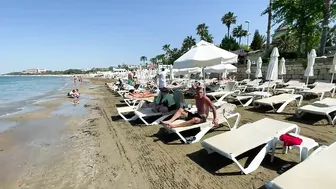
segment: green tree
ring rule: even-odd
[[[248,35],[248,31],[243,29],[242,25],[239,25],[233,29],[232,34],[233,32],[233,37],[235,37],[239,39],[239,46],[241,43],[241,39],[242,37],[246,37]]]
[[[323,2],[320,0],[293,0],[289,1],[281,0],[272,0],[272,5],[261,14],[266,14],[272,11],[272,21],[276,24],[281,24],[288,25],[289,27],[294,33],[297,39],[298,39],[297,44],[297,52],[300,53],[304,42],[305,52],[307,52],[309,46],[308,41],[308,37],[312,36],[312,33],[316,31],[314,30],[319,27],[318,24],[321,21],[323,9]]]
[[[286,33],[281,35],[275,38],[272,42],[272,46],[274,46],[278,47],[279,51],[282,52],[291,52],[296,50],[297,48],[297,40],[295,36],[292,33],[288,32]]]
[[[191,36],[187,36],[183,41],[181,49],[181,53],[183,54],[187,52],[189,50],[195,45],[196,45],[196,39]]]
[[[325,52],[325,48],[327,40],[327,31],[329,23],[330,18],[334,18],[335,17],[336,1],[334,0],[323,0],[323,14],[322,29],[320,45],[319,51],[319,55],[321,55],[322,56]]]
[[[254,36],[252,42],[250,46],[250,48],[254,50],[258,50],[261,49],[264,42],[263,39],[264,41],[262,34],[261,36],[258,30],[256,30],[254,34]]]
[[[326,42],[326,46],[335,46],[336,44],[336,25],[332,26],[334,27],[328,29],[327,37]]]
[[[236,39],[230,36],[231,37],[225,36],[222,41],[219,47],[226,50],[232,51],[237,50],[239,49],[239,45],[236,40]]]
[[[227,35],[230,36],[230,28],[232,24],[236,24],[236,21],[237,17],[236,15],[235,17],[233,12],[229,12],[227,13],[221,18],[222,24],[225,24],[228,30]]]
[[[155,57],[157,61],[157,63],[164,63],[165,61],[165,54],[162,54],[158,55]]]
[[[196,29],[197,33],[197,35],[199,35],[201,40],[208,41],[206,42],[213,43],[213,36],[210,34],[208,29],[209,27],[204,24],[206,23],[201,23],[203,24],[199,24]]]
[[[145,56],[141,56],[140,58],[140,62],[141,60],[145,65],[146,60],[147,62],[147,57]]]
[[[153,64],[157,64],[158,61],[157,61],[156,57],[154,57],[150,59],[150,62]]]

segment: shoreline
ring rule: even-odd
[[[0,124],[6,128],[0,131],[0,166],[3,170],[0,174],[0,189],[17,188],[19,185],[22,186],[21,179],[28,175],[32,175],[37,170],[42,169],[46,166],[50,166],[60,161],[64,158],[64,154],[69,150],[71,143],[63,139],[70,124],[80,124],[82,120],[86,118],[90,111],[83,105],[90,103],[91,99],[88,93],[91,83],[83,86],[83,93],[79,105],[74,106],[71,99],[66,97],[61,90],[56,92],[31,105],[40,109],[25,112],[24,110],[5,116],[0,116]],[[47,99],[51,97],[53,99]]]
[[[83,93],[89,96],[87,103],[79,105],[88,112],[82,116],[72,116],[65,114],[61,114],[65,107],[61,103],[55,108],[57,102],[50,103],[47,107],[61,110],[45,120],[40,120],[40,124],[48,122],[47,128],[58,128],[49,132],[51,133],[60,132],[60,142],[46,142],[42,139],[29,143],[35,148],[40,149],[39,153],[43,153],[41,159],[46,158],[51,154],[51,158],[40,162],[27,171],[20,174],[18,178],[6,183],[7,188],[33,188],[86,188],[90,189],[101,188],[153,188],[189,188],[193,189],[200,188],[220,188],[224,187],[230,189],[263,188],[264,184],[278,176],[277,172],[282,165],[298,163],[299,155],[297,150],[291,150],[286,154],[280,154],[281,149],[277,150],[274,163],[270,163],[270,155],[266,156],[260,167],[249,175],[241,175],[240,171],[232,161],[216,153],[209,155],[199,143],[188,145],[182,144],[177,136],[173,134],[168,134],[159,126],[142,126],[140,122],[127,122],[119,117],[116,109],[121,103],[122,98],[106,89],[104,83],[108,80],[100,79],[91,79],[91,83]],[[302,135],[315,139],[318,143],[327,145],[333,142],[336,132],[333,127],[327,125],[327,120],[323,118],[309,118],[302,121],[295,120],[292,115],[295,110],[294,104],[290,104],[285,110],[283,114],[276,114],[269,112],[267,108],[261,110],[249,107],[237,107],[236,111],[242,115],[239,126],[267,117],[300,125]],[[0,136],[0,158],[6,153],[8,149],[1,151],[3,143],[14,143],[21,138],[4,137]],[[251,157],[255,157],[257,150],[252,150],[241,155],[237,160],[243,164],[248,163]],[[202,139],[206,139],[224,132],[229,132],[228,128],[224,126],[207,133]],[[62,124],[63,115],[67,115],[63,126],[56,127],[55,123]],[[21,122],[26,123],[32,121],[24,116]],[[194,132],[186,132],[185,135],[193,135]],[[11,163],[17,161],[10,158]]]

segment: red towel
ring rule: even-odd
[[[285,146],[300,145],[302,143],[302,139],[291,135],[287,133],[285,134],[284,134],[280,136],[280,140],[283,141]]]

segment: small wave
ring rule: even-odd
[[[21,108],[17,108],[17,110],[24,110],[26,108],[24,107],[19,107]]]

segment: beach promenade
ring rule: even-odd
[[[115,189],[132,188],[183,188],[187,189],[198,188],[220,188],[235,189],[262,188],[264,184],[278,176],[277,172],[280,167],[288,163],[298,163],[298,151],[292,150],[287,154],[280,154],[281,150],[277,150],[275,161],[270,164],[270,156],[266,156],[260,167],[249,175],[242,175],[233,162],[216,153],[210,155],[202,148],[200,143],[188,145],[182,144],[175,135],[169,135],[158,126],[146,126],[136,123],[124,122],[117,114],[116,107],[120,105],[122,99],[106,89],[104,85],[105,80],[92,79],[92,83],[84,86],[81,90],[83,97],[79,105],[75,106],[61,93],[57,99],[39,103],[46,108],[24,114],[16,114],[12,116],[0,119],[3,122],[16,122],[18,126],[0,134],[0,165],[2,169],[0,173],[0,189],[21,188],[86,188],[90,189],[97,188]],[[334,128],[328,125],[326,120],[321,120],[317,122],[303,121],[298,122],[292,115],[296,107],[290,106],[281,114],[266,113],[262,108],[259,113],[257,109],[237,107],[237,111],[243,115],[239,125],[251,122],[267,117],[294,123],[301,127],[301,133],[305,136],[313,138],[319,143],[328,145],[332,143],[336,132]],[[249,163],[250,158],[255,156],[258,150],[253,150],[240,156],[239,160],[243,165]],[[205,135],[204,139],[228,131],[228,127],[221,127]]]

